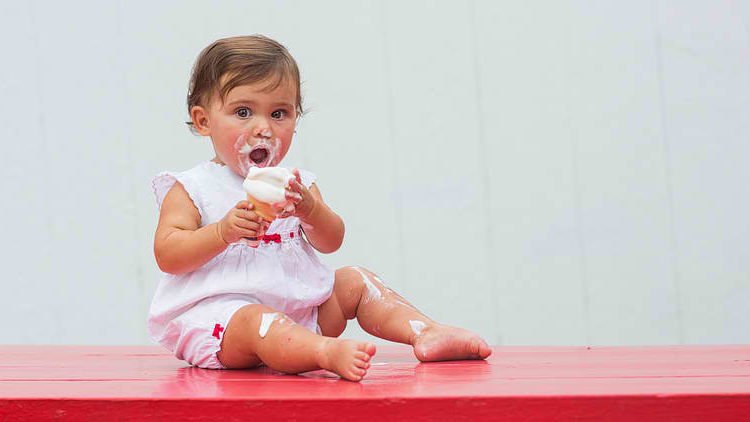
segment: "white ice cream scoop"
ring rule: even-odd
[[[289,201],[286,197],[286,190],[289,186],[289,183],[296,178],[293,172],[288,169],[281,167],[251,167],[243,184],[243,188],[247,192],[249,201],[253,203],[255,212],[269,222],[274,220],[279,212],[287,207]]]

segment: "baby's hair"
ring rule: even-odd
[[[297,89],[295,109],[299,117],[303,112],[302,105],[300,75],[297,63],[285,47],[279,43],[262,35],[231,37],[217,40],[203,50],[198,57],[192,70],[187,98],[188,114],[193,106],[199,105],[206,107],[216,92],[223,103],[229,91],[238,86],[267,81],[266,89],[270,91],[284,83],[291,82]],[[185,122],[192,127],[193,121]]]

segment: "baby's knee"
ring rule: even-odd
[[[237,311],[233,317],[237,324],[245,330],[255,333],[261,338],[265,338],[272,324],[276,321],[291,322],[291,319],[281,312],[271,307],[260,304],[245,305]]]
[[[232,315],[225,333],[222,337],[220,349],[217,353],[218,360],[227,368],[248,368],[257,366],[261,361],[257,354],[259,339],[258,331],[263,319],[263,315],[273,314],[277,312],[272,308],[264,305],[250,304],[240,308]]]
[[[334,288],[339,292],[343,293],[343,297],[350,297],[353,293],[361,298],[363,297],[368,299],[379,298],[384,294],[385,287],[378,277],[370,271],[362,267],[356,266],[342,267],[336,271],[335,285]],[[337,295],[341,297],[342,293]]]
[[[348,266],[346,267],[342,267],[335,270],[335,284],[341,284],[353,278],[356,273],[355,267]]]
[[[335,287],[338,288],[349,289],[357,287],[366,287],[367,283],[371,283],[371,272],[362,267],[356,266],[348,266],[337,269],[335,273]]]
[[[232,318],[234,320],[241,326],[246,327],[257,325],[260,321],[263,314],[276,313],[276,310],[268,306],[260,304],[249,304],[251,305],[246,305],[237,310]]]

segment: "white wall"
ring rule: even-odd
[[[262,32],[286,44],[302,68],[307,109],[287,163],[316,171],[324,197],[348,223],[344,248],[324,258],[331,266],[366,265],[435,319],[476,330],[495,344],[621,344],[740,343],[750,341],[750,245],[748,181],[750,174],[750,4],[738,1],[453,1],[349,1],[323,2],[161,2],[28,1],[0,3],[0,123],[3,150],[0,172],[3,231],[0,324],[5,343],[146,344],[145,317],[158,277],[150,244],[157,216],[149,179],[163,169],[182,170],[212,156],[208,141],[188,134],[184,101],[190,67],[200,49],[218,37]],[[349,336],[365,337],[359,329],[349,329]]]

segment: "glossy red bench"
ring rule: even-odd
[[[366,379],[360,383],[342,381],[320,370],[299,376],[278,375],[267,369],[244,371],[203,370],[187,366],[158,347],[44,346],[0,346],[0,420],[69,419],[106,420],[175,419],[310,420],[555,420],[701,420],[705,422],[721,420],[750,420],[750,346],[610,347],[496,347],[488,362],[452,362],[419,364],[406,346],[381,346]]]

